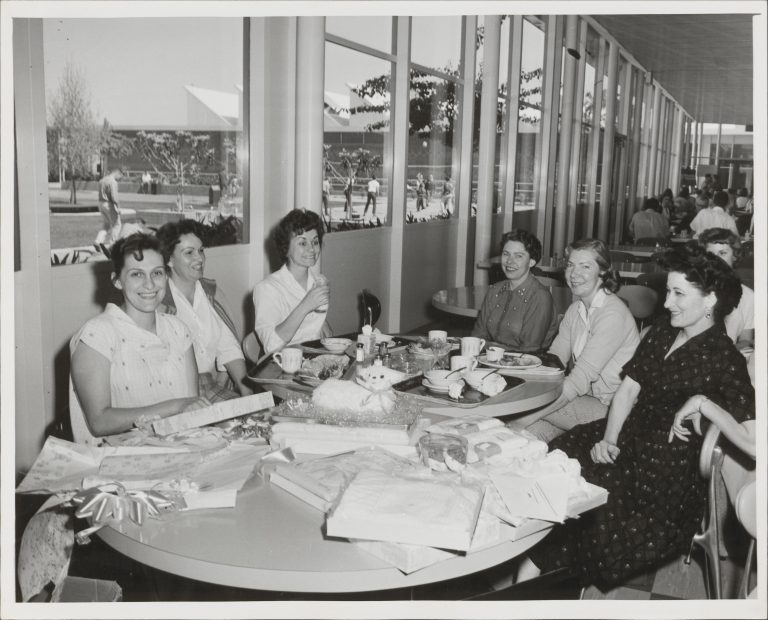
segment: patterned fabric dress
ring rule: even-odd
[[[567,566],[577,570],[584,585],[600,580],[609,585],[621,583],[636,573],[645,571],[671,557],[686,552],[700,521],[706,497],[706,487],[697,470],[702,438],[694,432],[687,443],[676,438],[669,444],[668,437],[675,414],[688,398],[697,394],[705,395],[741,421],[754,417],[754,390],[750,382],[744,357],[736,350],[720,325],[716,325],[688,341],[664,359],[678,332],[665,319],[654,327],[640,344],[633,358],[624,368],[624,373],[640,385],[641,392],[619,435],[618,446],[621,452],[614,464],[594,464],[589,454],[593,445],[603,437],[606,421],[602,420],[577,427],[552,442],[549,449],[560,448],[581,463],[583,476],[590,482],[605,488],[609,491],[608,503],[558,527],[531,552],[531,559],[544,572]]]

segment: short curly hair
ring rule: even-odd
[[[600,288],[604,289],[612,293],[616,293],[620,289],[619,274],[612,267],[610,255],[605,243],[598,239],[588,239],[576,240],[570,244],[566,250],[566,256],[570,256],[571,251],[589,249],[594,253],[596,262],[600,270],[600,277],[602,281]]]
[[[125,264],[126,257],[130,255],[134,257],[138,262],[144,260],[144,252],[152,249],[162,256],[166,272],[168,271],[168,262],[162,250],[161,244],[159,240],[155,235],[144,233],[135,233],[119,239],[110,247],[109,251],[115,277],[118,278]]]
[[[705,249],[708,244],[727,244],[732,248],[736,257],[741,246],[739,236],[728,229],[720,228],[710,228],[701,232],[697,240],[700,246]]]
[[[160,227],[157,231],[157,237],[160,241],[165,262],[169,262],[176,246],[180,241],[181,236],[188,234],[193,234],[206,246],[206,240],[205,227],[200,223],[195,220],[189,219],[183,219],[177,221],[169,222]]]
[[[316,229],[321,247],[324,232],[323,223],[319,215],[315,212],[302,209],[293,209],[279,221],[273,232],[274,241],[277,249],[283,262],[287,262],[288,251],[290,244],[291,238]]]
[[[657,263],[668,272],[674,272],[682,274],[688,282],[705,294],[714,293],[717,301],[713,309],[714,318],[720,323],[738,305],[742,294],[741,281],[731,268],[720,258],[702,248],[695,240],[681,247],[669,249],[657,258]]]
[[[541,258],[542,247],[538,238],[529,232],[523,229],[513,229],[503,235],[500,242],[500,253],[502,253],[506,243],[512,241],[521,243],[530,257],[538,264]]]

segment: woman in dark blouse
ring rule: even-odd
[[[549,347],[557,331],[557,315],[550,291],[529,272],[541,259],[541,244],[537,238],[524,230],[513,230],[504,234],[501,240],[501,264],[506,280],[491,286],[487,292],[471,335],[497,343],[518,352],[532,352]]]
[[[584,585],[599,581],[612,586],[687,550],[700,521],[706,494],[705,485],[698,472],[698,461],[702,440],[698,434],[689,434],[689,441],[670,441],[670,432],[679,410],[690,406],[689,398],[699,394],[698,405],[708,399],[740,421],[754,417],[754,391],[748,375],[746,362],[725,333],[722,320],[737,305],[741,292],[739,280],[721,260],[700,248],[687,246],[667,253],[661,261],[668,271],[666,307],[671,317],[660,320],[640,343],[632,360],[623,367],[623,380],[612,401],[607,419],[580,426],[553,441],[549,448],[559,448],[580,461],[585,479],[608,490],[608,503],[555,529],[523,562],[518,573],[519,581],[565,565],[577,570]]]

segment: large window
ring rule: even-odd
[[[324,169],[330,225],[331,230],[344,230],[383,225],[389,221],[391,198],[390,190],[392,151],[390,119],[392,62],[368,53],[369,49],[344,39],[330,36],[325,45],[324,135]],[[383,49],[391,46],[392,18],[335,17],[327,20],[327,31],[360,38],[359,33],[370,30],[377,33],[370,42]],[[389,45],[382,37],[382,31],[391,39]]]
[[[529,17],[523,21],[523,32],[517,132],[517,142],[514,205],[515,214],[534,210],[536,205],[535,179],[537,162],[538,144],[541,140],[542,100],[541,94],[543,73],[545,32],[543,24],[538,20],[534,24]],[[532,219],[515,224],[535,231],[535,224]]]
[[[451,217],[456,211],[457,182],[459,157],[457,136],[459,136],[461,88],[457,78],[462,73],[461,45],[462,17],[412,18],[411,55],[412,62],[410,74],[408,149],[406,223]]]
[[[48,116],[47,122],[51,245],[55,265],[103,258],[94,243],[107,247],[115,237],[182,218],[195,218],[208,226],[211,245],[243,242],[244,188],[248,161],[247,142],[244,138],[244,30],[241,18],[174,18],[96,19],[44,19],[45,82]],[[99,181],[109,173],[115,181],[108,184],[121,212],[121,227],[115,226],[114,211],[107,200],[99,204]]]

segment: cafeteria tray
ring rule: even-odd
[[[500,393],[493,396],[488,396],[466,384],[461,400],[453,399],[447,394],[432,392],[422,385],[423,375],[419,374],[393,385],[393,389],[404,394],[409,394],[417,398],[435,403],[446,404],[462,408],[472,408],[481,405],[492,404],[504,398],[508,392],[525,383],[524,379],[514,376],[502,376],[507,385]]]

